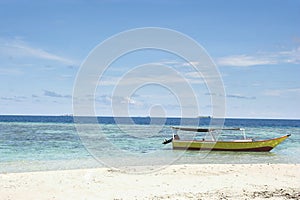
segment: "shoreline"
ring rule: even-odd
[[[261,199],[265,198],[274,199],[295,199],[300,198],[300,164],[185,164],[181,165],[171,165],[161,170],[143,174],[130,173],[123,172],[117,169],[101,168],[81,169],[50,171],[26,172],[0,174],[0,193],[1,199]],[[149,169],[155,166],[148,166]],[[128,169],[132,171],[133,167]]]

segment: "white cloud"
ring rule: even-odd
[[[264,93],[265,96],[279,96],[285,91],[281,90],[266,90]]]
[[[283,58],[283,62],[289,63],[300,64],[300,47],[299,47],[297,48],[296,48],[290,51],[285,51],[279,52],[279,55]]]
[[[131,105],[142,106],[143,104],[142,102],[132,97],[113,96],[107,95],[96,96],[96,100],[98,103],[102,103],[107,105],[111,105],[112,101],[117,104],[126,104]]]
[[[70,95],[66,95],[60,94],[56,92],[47,90],[44,90],[44,96],[52,97],[57,98],[72,98],[72,96]]]
[[[278,96],[285,95],[289,93],[289,94],[293,93],[291,94],[300,94],[300,88],[292,88],[288,89],[280,89],[266,90],[263,94],[263,95],[268,96]]]
[[[10,97],[4,96],[6,97],[0,97],[0,100],[9,101],[18,102],[22,102],[26,100],[28,98],[24,96],[14,96]]]
[[[243,67],[259,65],[265,65],[276,64],[276,61],[272,58],[263,57],[259,57],[244,55],[235,55],[231,56],[224,57],[217,59],[217,64],[221,66],[234,66]]]
[[[15,76],[23,74],[23,72],[18,69],[11,69],[5,68],[7,69],[0,69],[0,75],[15,75]]]
[[[195,64],[197,62],[185,62],[166,61],[158,63],[160,62],[153,63],[153,69],[144,67],[139,67],[144,69],[139,71],[139,68],[130,69],[127,73],[123,74],[109,74],[111,75],[104,74],[98,83],[99,86],[114,86],[118,85],[122,80],[122,86],[128,85],[132,85],[140,83],[155,83],[178,84],[182,84],[186,83],[191,84],[204,84],[215,81],[220,78],[220,74],[216,73],[212,74],[209,70],[196,71],[195,69],[191,68],[191,64]],[[167,68],[165,67],[165,63],[169,63]]]
[[[182,63],[182,66],[196,66],[200,64],[201,64],[201,63],[194,61],[190,62],[186,62]]]
[[[30,57],[42,59],[55,61],[60,62],[64,64],[71,65],[76,64],[77,62],[68,58],[63,57],[46,51],[40,48],[34,47],[30,45],[19,39],[8,40],[2,39],[0,37],[0,53],[3,55],[7,55],[10,57]]]
[[[253,96],[246,96],[239,94],[227,94],[226,97],[228,98],[243,99],[253,100],[257,98]]]
[[[231,98],[240,99],[253,100],[257,98],[254,96],[247,96],[240,94],[226,94],[225,97],[227,98]],[[223,94],[209,93],[205,93],[205,95],[210,96],[223,96]]]
[[[253,55],[235,55],[227,56],[219,58],[216,59],[216,63],[220,66],[227,66],[242,67],[246,67],[260,65],[271,65],[285,63],[295,64],[299,64],[300,62],[300,47],[287,51],[283,51],[272,53],[257,53]]]
[[[142,106],[143,104],[143,103],[134,99],[130,97],[123,97],[123,100],[119,103],[133,105],[139,106]]]
[[[100,86],[107,86],[112,85],[110,86],[120,85],[124,86],[141,84],[146,83],[161,83],[176,84],[180,84],[185,83],[188,81],[181,76],[175,71],[168,69],[162,67],[162,69],[156,66],[153,69],[144,67],[142,68],[136,68],[132,70],[129,70],[126,74],[117,76],[118,75],[110,76],[104,75],[101,79],[99,83]]]

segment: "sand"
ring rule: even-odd
[[[117,170],[105,168],[56,171],[49,171],[18,173],[0,174],[0,200],[10,199],[15,200],[22,199],[76,199],[162,199],[266,199],[300,199],[300,165],[284,164],[239,164],[235,165],[227,164],[202,164],[200,165],[174,165],[161,170],[143,174],[130,174]]]

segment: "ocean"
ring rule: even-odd
[[[164,166],[172,164],[228,164],[251,163],[289,163],[293,164],[300,163],[300,120],[262,119],[225,119],[224,127],[229,128],[237,127],[244,128],[248,138],[263,139],[278,137],[287,134],[292,134],[289,138],[275,148],[270,152],[206,152],[173,150],[171,144],[163,145],[163,140],[172,136],[171,126],[183,125],[187,126],[196,125],[202,127],[209,127],[212,119],[208,118],[183,119],[177,118],[157,118],[141,117],[127,118],[97,117],[97,123],[89,117],[83,117],[75,123],[72,116],[14,116],[2,115],[0,119],[0,173],[52,170],[77,169],[83,168],[108,167],[118,168],[124,166]],[[242,138],[242,134],[229,131],[219,133],[220,138],[230,138],[237,139]],[[184,137],[201,138],[201,135],[183,135],[186,133],[178,133]]]

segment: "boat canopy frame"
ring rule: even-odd
[[[239,131],[243,131],[243,136],[244,140],[247,140],[244,128],[206,128],[190,127],[179,127],[173,126],[171,127],[173,130],[173,139],[175,139],[176,134],[177,136],[177,131],[180,130],[184,131],[199,132],[206,132],[210,133],[210,134],[214,141],[218,141],[217,140],[214,134],[211,133],[215,131],[226,130]]]

